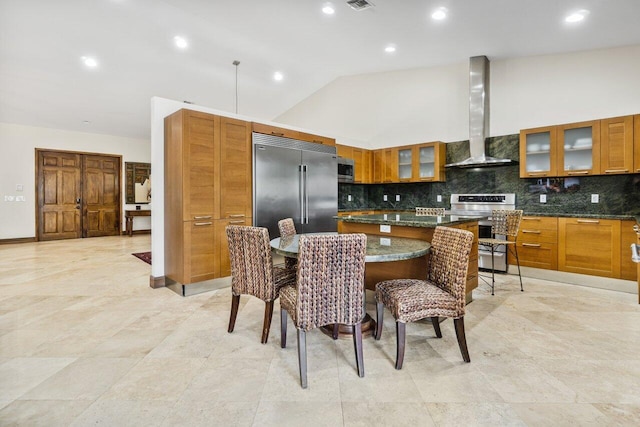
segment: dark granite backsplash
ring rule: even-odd
[[[574,186],[566,191],[556,192],[552,190],[547,192],[547,203],[539,203],[540,193],[531,191],[546,183],[535,179],[519,179],[519,165],[513,165],[478,169],[480,170],[450,168],[446,170],[446,182],[442,183],[363,184],[339,184],[339,209],[412,209],[418,206],[450,208],[450,194],[455,193],[516,193],[516,207],[528,213],[552,214],[556,213],[616,215],[640,216],[640,174],[578,177],[579,186]],[[519,161],[519,134],[489,138],[487,142],[487,156],[506,158]],[[446,164],[469,158],[469,146],[468,141],[447,144]],[[599,194],[600,203],[591,203],[591,194]],[[442,195],[442,202],[437,202],[437,195]],[[388,201],[384,202],[383,197],[386,193]],[[352,201],[348,202],[348,195],[352,195]],[[400,195],[400,201],[396,202],[396,195]]]

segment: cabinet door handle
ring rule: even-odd
[[[606,172],[604,173],[627,173],[630,171],[627,169],[609,169],[604,171]]]
[[[567,175],[585,175],[590,174],[590,171],[586,170],[588,171],[581,171],[571,172],[567,172]]]
[[[538,221],[542,220],[540,218],[532,217],[523,217],[522,220]]]
[[[228,214],[229,218],[243,218],[246,216],[243,214]]]
[[[593,224],[599,224],[600,221],[598,220],[584,220],[578,219],[577,221],[578,223]]]
[[[209,215],[210,216],[194,216],[194,220],[206,219],[210,219],[213,217]]]
[[[271,134],[275,136],[284,136],[284,133],[280,132],[273,132],[272,130]]]
[[[522,233],[537,234],[541,234],[541,231],[537,230],[522,230]]]
[[[522,246],[525,247],[533,247],[538,248],[542,246],[539,244],[523,243],[522,242]]]
[[[209,226],[213,224],[212,222],[204,222],[200,223],[194,223],[194,226]]]
[[[539,173],[529,172],[528,175],[531,176],[547,176],[547,173],[543,172],[544,173]]]
[[[245,220],[231,220],[230,219],[229,224],[244,224],[245,222]]]

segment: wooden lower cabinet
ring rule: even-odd
[[[252,226],[252,217],[248,217],[243,219],[223,219],[215,221],[215,245],[217,250],[218,260],[218,277],[224,277],[231,276],[231,270],[228,245],[226,233],[226,225],[241,225]]]
[[[638,222],[631,220],[626,220],[621,222],[620,230],[621,242],[621,261],[620,278],[626,280],[631,280],[635,281],[638,277],[637,271],[640,265],[633,262],[631,258],[631,244],[636,243],[636,241],[640,236],[636,234],[634,227]]]
[[[519,260],[521,266],[525,266],[544,269],[557,270],[558,266],[558,254],[557,250],[558,228],[558,220],[554,217],[542,217],[524,216],[521,222],[517,239],[517,247]],[[510,264],[515,265],[515,258],[509,257]]]
[[[198,282],[215,278],[218,267],[216,246],[215,241],[215,226],[212,220],[204,221],[188,221],[184,223],[184,266],[185,270],[183,276],[186,280],[181,283],[186,284]]]
[[[620,221],[588,218],[558,218],[558,270],[563,271],[591,275],[616,278],[620,278],[621,255],[620,248]]]

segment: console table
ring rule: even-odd
[[[126,229],[126,233],[131,237],[133,233],[133,219],[136,217],[151,217],[151,209],[146,210],[125,210]]]

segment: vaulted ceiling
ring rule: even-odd
[[[270,121],[340,76],[435,66],[466,62],[470,56],[487,55],[491,60],[640,44],[640,0],[547,0],[525,1],[501,0],[466,1],[442,0],[370,0],[375,6],[357,12],[348,6],[346,0],[227,0],[0,0],[0,122],[14,123],[148,139],[150,124],[150,97],[157,96],[193,103]],[[588,13],[582,22],[568,23],[563,20],[569,13],[586,9]],[[430,16],[439,6],[447,9],[447,18],[437,21]],[[175,45],[175,36],[183,37],[189,46],[182,50]],[[330,2],[336,12],[327,16],[321,9]],[[82,60],[93,57],[98,65],[90,68]],[[384,52],[388,45],[396,46],[395,53]],[[272,78],[277,71],[283,76],[279,82]]]

